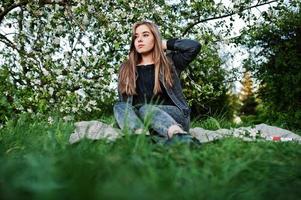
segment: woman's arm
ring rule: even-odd
[[[174,63],[176,68],[181,71],[185,69],[192,60],[196,57],[199,52],[201,48],[201,46],[199,42],[194,40],[186,39],[170,39],[166,41],[164,40],[162,41],[162,45],[163,49],[171,50],[173,52],[169,53],[169,57],[170,56]]]

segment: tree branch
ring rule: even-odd
[[[15,8],[26,5],[27,4],[31,2],[28,0],[24,0],[19,3],[14,3],[7,7],[4,11],[0,13],[0,24],[1,24],[4,18],[9,12]],[[60,2],[56,2],[53,0],[40,0],[39,3],[42,6],[48,4],[53,4],[51,5],[57,4],[62,6],[71,5],[75,5],[75,3],[70,0],[61,0]]]
[[[209,18],[197,20],[197,21],[193,23],[188,25],[188,27],[186,27],[182,35],[183,36],[184,36],[188,33],[190,29],[194,27],[196,25],[200,23],[202,23],[213,20],[218,19],[219,19],[231,16],[240,13],[237,11],[233,11],[227,14],[218,16],[214,16]],[[270,4],[278,1],[276,0],[273,0],[259,4],[258,2],[257,4],[243,9],[242,11],[251,9],[257,7],[264,6],[262,5]]]
[[[0,27],[3,20],[4,18],[9,12],[18,7],[21,7],[26,5],[32,1],[26,0],[21,0],[21,2],[19,3],[13,3],[5,8],[4,11],[0,12]],[[17,48],[17,45],[15,44],[4,35],[0,33],[0,42],[4,43],[6,46],[10,47],[15,50],[20,54],[26,55],[30,57],[34,58],[33,55],[29,54],[27,54],[24,50]],[[71,0],[61,0],[60,2],[56,2],[53,0],[40,0],[39,2],[40,6],[42,6],[48,4],[53,4],[51,5],[57,4],[63,6],[71,5],[75,5],[75,3]],[[19,29],[21,30],[23,27],[23,25],[19,23]]]
[[[20,50],[18,49],[17,49],[16,45],[7,38],[7,37],[0,33],[0,41],[7,45],[7,46],[12,48],[18,51]]]
[[[19,3],[16,4],[14,3],[7,7],[4,11],[0,13],[0,24],[1,24],[5,16],[6,15],[12,10],[15,8],[19,7],[23,5],[25,5],[30,1],[26,0],[24,1],[23,1]]]

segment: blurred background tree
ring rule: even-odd
[[[240,43],[251,49],[251,52],[248,69],[259,82],[259,86],[258,95],[262,102],[259,107],[260,115],[264,121],[275,122],[283,126],[297,128],[301,128],[301,51],[301,21],[300,2],[292,1],[286,6],[277,7],[277,9],[262,13],[264,17],[264,21],[252,27],[244,32],[239,39]]]
[[[242,88],[240,92],[240,100],[242,104],[241,108],[240,109],[240,114],[243,115],[255,115],[256,113],[256,108],[257,104],[254,92],[253,93],[254,87],[252,79],[251,74],[249,71],[245,71],[243,76],[242,83]]]

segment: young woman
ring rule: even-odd
[[[200,50],[200,45],[197,41],[185,39],[171,39],[167,41],[161,39],[158,28],[154,23],[143,21],[134,24],[132,30],[132,39],[128,58],[121,66],[119,73],[118,85],[119,101],[114,107],[114,115],[118,124],[121,129],[129,129],[134,132],[138,133],[142,133],[145,128],[145,123],[149,123],[150,128],[152,129],[168,142],[179,141],[191,142],[192,138],[187,132],[189,131],[190,115],[190,110],[183,94],[179,78],[180,74],[196,56]],[[171,51],[165,54],[165,50]]]

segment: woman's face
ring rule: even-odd
[[[146,54],[152,51],[154,47],[154,37],[147,25],[141,25],[137,27],[135,31],[135,39],[134,43],[136,51],[141,54]]]

